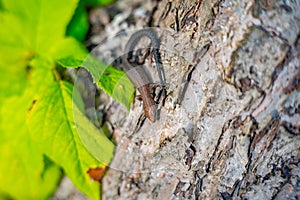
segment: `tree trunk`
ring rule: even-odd
[[[198,1],[162,0],[154,3],[150,1],[122,1],[117,4],[122,8],[127,4],[134,7],[132,15],[126,16],[126,23],[133,18],[137,27],[153,26],[163,30],[159,35],[161,43],[161,60],[165,74],[167,93],[165,100],[160,102],[159,120],[153,123],[143,117],[142,102],[136,100],[131,107],[130,114],[121,119],[119,110],[125,110],[120,104],[108,109],[110,115],[109,120],[114,130],[114,135],[117,145],[113,161],[103,180],[103,199],[296,199],[300,197],[299,139],[300,124],[300,4],[298,0],[247,0],[236,1],[222,0]],[[113,26],[117,19],[115,17],[109,26]]]

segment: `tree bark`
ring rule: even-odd
[[[137,27],[154,26],[163,30],[159,36],[161,41],[161,57],[166,79],[167,95],[164,103],[160,101],[160,117],[154,124],[142,116],[142,102],[134,101],[128,116],[120,117],[120,110],[125,110],[121,105],[111,106],[108,110],[110,123],[114,130],[114,135],[117,145],[114,158],[108,171],[103,180],[103,199],[298,199],[300,195],[299,160],[300,130],[300,3],[296,0],[279,0],[223,1],[219,0],[199,1],[162,0],[156,2],[152,1],[128,3],[132,8],[133,14],[127,16],[123,23],[128,23],[130,17],[134,19]],[[142,18],[136,13],[144,9]],[[125,7],[126,1],[121,1],[119,5]]]

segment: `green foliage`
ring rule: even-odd
[[[106,5],[112,2],[112,0],[82,0],[86,5],[93,6],[101,6]]]
[[[0,198],[27,199],[46,199],[53,193],[61,177],[61,167],[77,188],[93,199],[100,199],[99,183],[91,180],[87,173],[90,168],[101,167],[109,163],[113,155],[114,144],[84,116],[84,106],[81,98],[71,84],[61,80],[56,69],[57,65],[64,67],[77,67],[81,65],[90,71],[96,83],[105,91],[118,100],[128,108],[133,95],[133,86],[123,72],[107,66],[90,56],[84,46],[72,37],[66,37],[67,27],[78,5],[78,0],[67,0],[63,1],[55,0],[0,0],[0,53],[1,57],[0,68],[0,101],[0,172]]]
[[[100,78],[100,81],[96,83],[101,89],[102,87],[104,91],[112,96],[117,100],[121,102],[129,109],[130,104],[132,101],[134,97],[134,95],[132,91],[134,91],[134,88],[130,81],[125,74],[121,71],[111,67],[106,69],[106,70]]]
[[[86,33],[87,34],[89,26],[88,20],[88,16],[83,4],[84,3],[79,3],[77,8],[76,9],[72,19],[71,20],[68,26],[67,30],[67,34],[74,37],[78,40],[80,41],[84,41],[85,37]]]
[[[0,185],[0,193],[3,193],[14,199],[45,199],[55,188],[60,177],[60,169],[55,165],[47,165],[44,161],[44,157],[42,151],[39,151],[37,145],[32,141],[27,128],[25,118],[29,107],[29,103],[31,98],[29,94],[25,94],[20,97],[17,96],[6,99],[2,101],[1,112],[1,127],[0,160],[0,171],[1,169],[0,178],[1,178]]]
[[[88,19],[88,15],[85,8],[87,6],[101,6],[106,5],[112,2],[112,0],[80,0],[73,16],[67,28],[67,35],[73,36],[74,37],[78,40],[83,42],[88,31],[89,25]]]

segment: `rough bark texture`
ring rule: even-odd
[[[299,0],[254,0],[228,1],[165,0],[159,1],[148,1],[122,1],[118,3],[119,9],[127,8],[111,20],[107,30],[118,32],[121,28],[130,29],[151,26],[169,29],[160,33],[162,61],[167,81],[167,95],[164,105],[160,101],[160,120],[154,123],[144,119],[141,102],[135,100],[127,117],[124,108],[116,103],[108,108],[109,121],[114,130],[114,137],[117,143],[115,156],[107,173],[103,180],[103,199],[257,199],[300,199],[300,170],[299,166],[300,130],[300,6]],[[132,9],[132,14],[128,9],[128,4]]]

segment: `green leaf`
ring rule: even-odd
[[[88,52],[87,51],[83,45],[73,38],[69,37],[57,44],[57,46],[55,50],[52,54],[52,56],[56,61],[58,64],[64,67],[70,67],[74,68],[80,66],[86,58],[88,56]]]
[[[100,194],[99,184],[91,180],[87,173],[90,168],[101,167],[107,164],[112,157],[114,146],[93,125],[82,113],[83,104],[77,96],[72,99],[72,86],[65,82],[61,81],[56,69],[57,63],[65,67],[78,67],[80,62],[86,63],[87,52],[84,47],[71,37],[65,37],[67,27],[79,0],[52,1],[44,0],[1,0],[0,19],[1,24],[0,35],[0,50],[1,60],[0,65],[1,91],[0,98],[1,102],[0,109],[1,113],[0,120],[0,170],[3,172],[0,177],[0,195],[17,199],[45,199],[53,192],[59,178],[60,171],[56,165],[50,164],[48,159],[60,165],[78,188],[93,199],[99,199]],[[97,82],[106,68],[104,64],[92,61],[88,67]]]
[[[61,59],[67,57],[74,57],[74,58],[83,60],[87,57],[88,53],[88,52],[83,44],[82,44],[75,39],[71,37],[67,37],[62,40],[56,42],[55,45],[55,49],[50,53],[51,57],[55,60]]]
[[[15,63],[15,67],[10,67],[12,68],[7,67],[6,63],[0,63],[0,90],[1,88],[0,97],[0,102],[2,98],[8,97],[14,95],[20,95],[22,92],[26,87],[26,81],[27,77],[26,66],[25,66],[21,63]],[[0,46],[0,52],[1,50],[1,44]]]
[[[15,25],[16,19],[13,15],[6,13],[0,13],[0,20],[1,24],[0,33],[0,54],[1,58],[0,67],[0,80],[1,78],[0,87],[1,91],[0,95],[0,99],[6,97],[16,94],[18,95],[22,93],[22,92],[26,86],[26,70],[28,62],[32,56],[32,52],[24,47],[24,45],[21,40],[18,44],[14,37],[19,34],[12,31],[22,32],[22,30],[17,27],[12,27]]]
[[[82,3],[83,1],[86,5],[95,6],[101,6],[109,4],[115,1],[113,0],[82,0]]]
[[[122,104],[129,110],[131,103],[133,99],[135,90],[133,85],[124,72],[106,65],[106,64],[101,62],[91,55],[87,55],[85,59],[81,57],[76,58],[72,56],[65,57],[57,60],[58,64],[64,67],[74,67],[81,66],[88,70],[92,76],[94,81],[97,85],[99,87],[113,98],[118,101]],[[75,49],[77,48],[72,48]]]
[[[4,26],[8,29],[6,33],[15,35],[14,39],[17,47],[19,42],[36,53],[46,55],[50,51],[53,46],[53,43],[56,41],[64,38],[66,30],[66,27],[70,20],[72,16],[77,5],[78,0],[67,0],[61,1],[55,0],[51,1],[45,0],[3,0],[3,6],[7,12],[11,13],[15,16],[16,20],[12,22],[10,26]],[[2,38],[6,39],[5,36],[0,34]],[[17,29],[18,32],[16,33],[14,29]]]
[[[78,90],[74,89],[73,92],[73,101],[77,103],[73,103],[73,111],[74,121],[76,125],[76,127],[77,133],[85,147],[93,156],[95,158],[105,166],[108,166],[113,156],[114,147],[113,143],[109,140],[107,138],[102,130],[98,130],[83,114],[80,110],[82,110],[83,104],[79,93]]]
[[[3,9],[0,13],[1,28],[0,31],[0,53],[1,57],[0,68],[0,76],[1,80],[0,87],[4,92],[1,93],[0,97],[9,96],[16,94],[20,94],[26,87],[28,69],[29,61],[37,55],[43,55],[43,57],[50,57],[49,52],[53,52],[57,45],[52,45],[64,40],[64,38],[66,27],[72,15],[77,4],[77,0],[67,0],[62,2],[57,0],[50,1],[42,0],[2,0]]]
[[[43,154],[32,141],[31,139],[25,123],[26,119],[26,114],[32,103],[31,100],[32,96],[28,94],[24,94],[21,96],[17,96],[9,98],[1,102],[0,113],[1,111],[0,126],[1,135],[0,144],[0,169],[2,173],[0,173],[0,192],[13,199],[45,199],[49,197],[57,186],[59,180],[61,176],[61,172],[57,166],[52,164],[46,164]]]
[[[132,102],[134,95],[134,86],[123,71],[113,68],[97,60],[97,59],[90,55],[88,55],[88,57],[83,61],[82,66],[88,70],[91,74],[93,78],[94,82],[96,82],[97,86],[101,88],[105,92],[115,99],[121,103],[129,110],[130,106],[131,101]]]
[[[81,65],[83,61],[81,59],[77,59],[71,56],[69,57],[67,57],[57,60],[57,63],[64,67],[69,68],[76,68]]]
[[[75,37],[76,39],[80,41],[84,41],[86,35],[88,31],[89,27],[88,15],[86,10],[85,6],[101,6],[106,5],[110,3],[114,2],[114,0],[80,0],[80,1],[77,8],[76,7],[75,13],[72,18],[67,28],[67,35]]]
[[[73,38],[69,37],[58,43],[55,49],[56,50],[52,52],[52,56],[57,63],[62,66],[67,68],[70,67],[75,68],[82,65],[83,61],[85,60],[88,55],[88,53],[84,46]]]
[[[114,0],[80,0],[80,1],[70,22],[67,27],[67,35],[72,36],[78,40],[80,41],[84,41],[85,38],[89,28],[88,14],[87,14],[85,6],[101,6],[106,5],[110,3],[114,2]]]
[[[76,9],[75,13],[69,24],[67,28],[67,35],[73,36],[75,38],[80,41],[84,41],[84,40],[89,28],[88,16],[86,11],[83,5],[81,4],[80,3]]]
[[[95,83],[100,80],[100,78],[105,71],[108,67],[106,64],[99,61],[94,57],[92,55],[88,55],[84,61],[83,59],[82,67],[83,67],[89,71],[92,76]]]
[[[37,97],[34,92],[38,93],[45,89],[49,83],[54,81],[51,71],[48,70],[50,66],[45,66],[41,68],[28,69],[26,77],[31,81],[26,81],[26,89],[18,95],[12,96],[1,101],[0,113],[0,153],[0,170],[6,173],[0,173],[1,182],[0,183],[0,193],[2,193],[6,196],[16,199],[45,199],[51,195],[57,186],[58,182],[61,177],[61,172],[58,166],[53,164],[45,163],[45,159],[44,152],[40,150],[33,140],[31,138],[25,122],[26,122],[27,112],[30,111],[35,102]],[[39,59],[31,61],[33,65],[40,63],[44,63],[44,65],[51,65],[51,63],[43,62]]]
[[[131,103],[133,99],[135,90],[133,85],[124,72],[120,70],[111,67],[99,61],[89,54],[84,60],[73,58],[75,57],[66,57],[58,60],[58,63],[64,67],[76,67],[81,65],[90,72],[92,76],[94,81],[97,85],[99,87],[113,98],[118,101],[122,104],[129,110]]]
[[[91,168],[99,166],[103,166],[108,163],[112,157],[113,148],[114,148],[113,144],[97,130],[79,110],[78,107],[83,105],[77,97],[74,103],[72,99],[72,87],[68,82],[60,81],[52,84],[36,102],[34,105],[28,118],[28,124],[33,140],[42,145],[40,147],[52,160],[61,165],[66,173],[75,185],[77,187],[91,198],[95,199],[99,199],[99,184],[91,180],[87,173],[87,171]],[[98,154],[96,155],[92,154],[101,161],[96,160],[85,147],[84,144],[93,144],[94,153]],[[93,141],[96,137],[98,141],[97,146],[94,145]],[[82,139],[82,134],[86,135]],[[74,115],[77,120],[74,120]],[[98,147],[101,151],[97,150]],[[81,133],[80,137],[78,133]]]
[[[134,97],[134,92],[135,90],[133,85],[124,72],[120,70],[110,67],[108,67],[105,72],[102,75],[99,82],[96,84],[112,97],[120,102],[129,110],[130,106],[130,104],[132,101]]]

